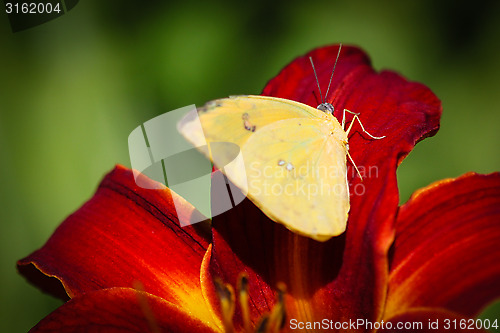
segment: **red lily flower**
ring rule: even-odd
[[[172,199],[176,194],[165,188],[152,191],[139,188],[134,182],[132,172],[119,166],[105,177],[93,198],[66,219],[43,247],[18,263],[20,273],[44,290],[69,301],[33,327],[32,332],[70,332],[77,331],[108,332],[200,332],[247,331],[256,326],[263,332],[277,331],[283,319],[283,330],[318,331],[317,322],[339,331],[374,331],[382,320],[391,323],[395,332],[398,324],[422,322],[423,326],[411,330],[429,331],[428,322],[439,320],[439,329],[445,331],[446,320],[460,328],[460,320],[475,317],[481,309],[500,295],[500,249],[496,243],[500,236],[500,174],[480,175],[471,173],[453,180],[444,180],[416,192],[405,205],[398,207],[396,168],[417,142],[437,132],[441,110],[440,102],[429,89],[420,84],[409,82],[393,72],[375,73],[366,55],[356,47],[346,47],[342,51],[327,100],[333,104],[337,112],[345,108],[361,113],[362,120],[372,130],[387,135],[387,139],[370,141],[355,132],[349,139],[351,155],[358,165],[378,172],[366,175],[362,184],[354,173],[348,173],[352,196],[347,231],[342,235],[322,243],[295,234],[269,219],[248,200],[212,220],[211,235],[199,224],[181,228]],[[315,80],[307,57],[313,57],[321,87],[326,86],[338,47],[332,46],[315,50],[291,63],[265,87],[263,94],[291,99],[314,106],[318,104]],[[185,218],[197,213],[187,201],[184,209],[177,212]],[[233,313],[235,300],[231,290],[236,290],[241,303]],[[285,307],[286,319],[281,318]],[[279,282],[287,286],[277,288]]]

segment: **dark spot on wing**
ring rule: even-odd
[[[256,126],[251,124],[250,120],[249,122],[249,117],[248,113],[243,113],[242,117],[243,121],[244,128],[249,131],[254,132],[255,132],[256,128]]]

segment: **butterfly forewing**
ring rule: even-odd
[[[247,139],[256,131],[262,127],[276,121],[291,118],[316,118],[321,112],[312,108],[308,110],[303,108],[303,104],[283,99],[263,96],[237,96],[228,98],[216,100],[208,103],[203,107],[198,109],[199,118],[203,129],[203,133],[194,133],[192,126],[192,119],[186,119],[180,122],[179,127],[180,132],[190,141],[197,144],[201,134],[207,142],[232,142],[242,146]]]

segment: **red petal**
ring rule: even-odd
[[[239,270],[255,271],[257,287],[260,293],[254,305],[261,312],[268,308],[273,298],[270,292],[273,288],[277,279],[284,279],[289,285],[289,293],[311,304],[301,308],[327,313],[336,318],[367,318],[373,320],[381,317],[387,285],[388,273],[387,253],[393,240],[395,216],[399,200],[396,178],[396,167],[417,141],[437,132],[441,110],[440,102],[430,90],[421,84],[409,82],[397,74],[386,71],[379,74],[372,70],[367,55],[355,47],[343,47],[327,100],[335,106],[337,118],[344,107],[359,113],[366,130],[376,136],[387,135],[383,140],[370,140],[356,125],[349,139],[351,154],[358,167],[365,168],[365,178],[362,184],[354,173],[350,172],[348,178],[351,184],[351,210],[346,234],[322,244],[294,235],[261,215],[251,203],[241,204],[225,216],[214,218],[215,225],[213,258],[215,269],[233,283]],[[295,100],[316,107],[320,102],[314,75],[308,57],[313,57],[321,87],[325,92],[337,51],[337,45],[315,50],[295,60],[264,87],[263,94]],[[310,315],[304,310],[301,317]],[[237,254],[230,255],[229,248]]]
[[[165,188],[161,190],[147,190],[136,186],[131,170],[118,166],[103,180],[96,193],[89,201],[62,223],[43,247],[18,263],[18,270],[34,283],[43,288],[48,278],[41,274],[59,279],[68,295],[73,297],[95,290],[114,287],[132,287],[137,280],[144,285],[145,291],[191,310],[201,318],[212,319],[211,315],[203,301],[200,285],[200,266],[208,244],[207,240],[197,233],[196,225],[180,228],[172,198],[175,194]],[[185,214],[184,219],[197,212],[186,202],[184,209],[178,214]]]
[[[415,193],[406,204],[401,207],[397,220],[397,231],[391,265],[389,293],[387,307],[387,315],[413,307],[443,307],[466,316],[475,316],[487,304],[500,296],[500,248],[497,243],[500,238],[500,173],[481,175],[470,173],[453,180],[444,180],[429,186]]]
[[[269,220],[250,200],[246,199],[237,206],[221,215],[214,217],[212,261],[210,263],[210,275],[219,277],[224,281],[233,285],[236,291],[238,279],[245,272],[249,279],[250,308],[252,321],[255,326],[263,314],[270,312],[276,301],[276,293],[278,282],[284,282],[287,288],[286,305],[287,318],[294,318],[300,320],[308,320],[335,317],[340,309],[333,309],[325,300],[335,299],[336,295],[317,291],[336,276],[340,267],[344,236],[322,243],[294,234],[283,226]],[[237,329],[241,327],[241,318],[238,308],[236,318]],[[221,176],[218,172],[214,177]]]
[[[391,332],[389,333],[406,332],[410,333],[417,332],[422,333],[469,332],[488,332],[484,330],[478,329],[476,327],[484,327],[478,325],[484,325],[485,321],[477,322],[473,319],[463,317],[458,314],[441,309],[425,308],[421,308],[417,309],[413,309],[399,314],[386,321],[385,329],[376,332]],[[406,330],[403,326],[399,330],[397,324],[401,325],[408,325]],[[392,324],[392,329],[388,329],[388,325]]]
[[[198,319],[193,317],[185,310],[163,299],[150,294],[127,288],[111,288],[88,293],[77,297],[66,303],[41,321],[30,331],[31,333],[42,332],[67,333],[80,332],[110,333],[135,332],[139,333],[148,332],[170,332],[174,333],[189,332],[218,332],[217,327],[212,327]]]

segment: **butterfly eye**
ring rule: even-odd
[[[334,108],[332,104],[328,103],[321,103],[317,108],[317,109],[325,112],[326,113],[333,114],[334,110]]]

